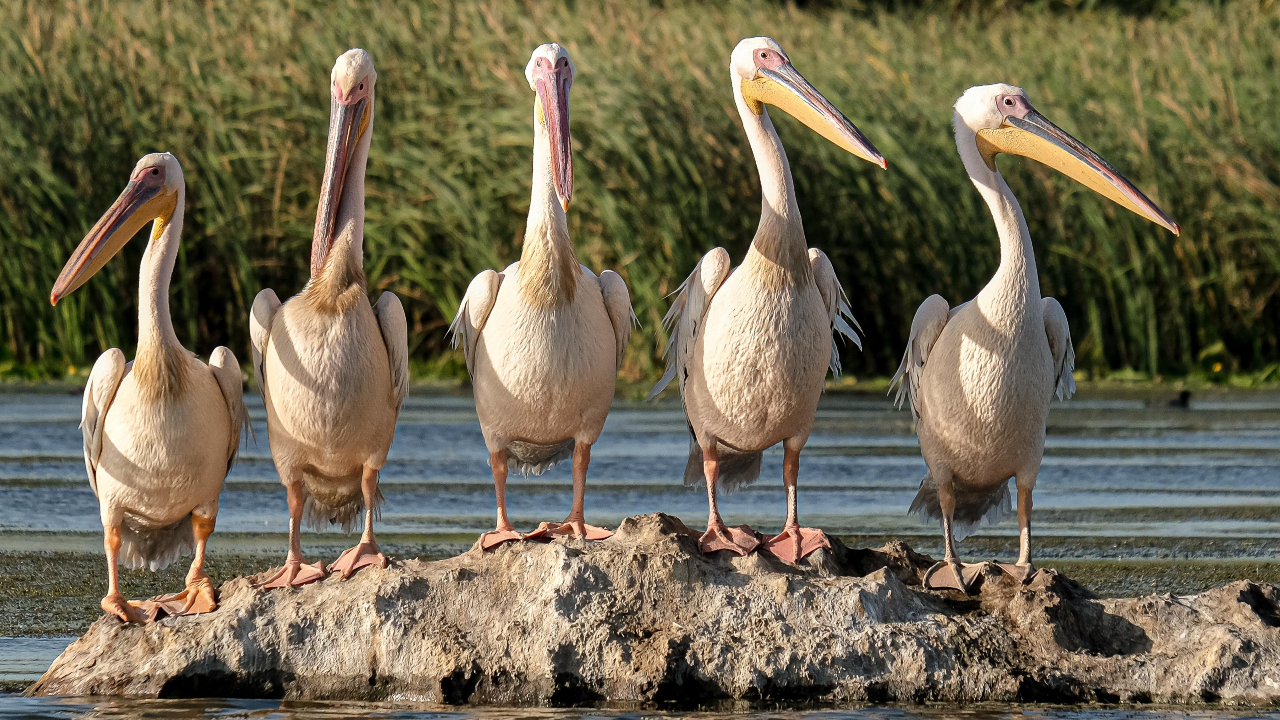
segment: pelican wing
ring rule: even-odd
[[[664,353],[667,363],[665,374],[650,392],[647,399],[656,397],[678,375],[682,388],[685,380],[685,367],[691,359],[696,340],[703,329],[703,321],[712,299],[731,272],[728,252],[722,248],[715,248],[702,257],[691,274],[677,290],[677,296],[662,322],[669,335],[669,341]]]
[[[227,466],[228,472],[233,465],[237,455],[242,433],[248,422],[247,410],[243,400],[243,378],[240,366],[232,351],[225,347],[219,346],[210,354],[209,367],[220,389],[227,406],[231,420],[231,430]]]
[[[617,368],[620,370],[633,325],[639,326],[638,319],[634,313],[629,296],[629,292],[625,282],[618,273],[610,270],[603,270],[598,279],[607,313],[610,319],[615,337],[616,349],[615,357]]]
[[[473,372],[475,350],[480,333],[483,328],[496,301],[500,286],[506,273],[515,273],[518,268],[518,263],[513,263],[502,274],[490,269],[482,271],[469,285],[463,300],[449,329],[452,339],[452,347],[463,346],[465,359],[469,372]]]
[[[908,342],[902,361],[890,384],[890,392],[896,384],[898,391],[894,401],[900,409],[905,399],[909,402],[914,420],[919,417],[919,384],[923,369],[934,345],[949,320],[963,305],[952,310],[946,300],[936,294],[928,297],[919,307],[913,319]]]
[[[809,257],[816,284],[826,306],[832,333],[831,358],[829,367],[833,375],[839,376],[841,369],[837,340],[842,337],[852,342],[861,350],[862,346],[859,334],[861,328],[852,313],[848,298],[844,291],[826,254],[818,248],[809,248]]]
[[[101,453],[103,441],[103,433],[107,412],[129,367],[121,350],[113,348],[103,353],[94,364],[83,395],[81,428],[83,437],[85,463],[90,484],[96,496],[97,490],[96,469]]]
[[[1067,318],[1060,304],[1053,297],[1046,297],[1041,300],[1046,333],[1054,362],[1055,376],[1055,396],[1061,400],[1070,398],[1076,390],[1074,375],[1075,355]]]
[[[386,349],[390,367],[393,397],[393,404],[399,411],[408,392],[409,379],[407,337],[407,320],[401,301],[393,292],[385,291],[374,306],[375,315],[377,319]]]
[[[251,308],[250,325],[251,348],[255,377],[259,390],[265,396],[267,392],[264,363],[264,358],[273,320],[282,304],[273,289],[265,288],[258,293]]]

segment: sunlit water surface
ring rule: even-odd
[[[1193,400],[1189,408],[1174,407],[1167,398],[1103,399],[1083,397],[1053,407],[1046,455],[1035,496],[1035,526],[1041,557],[1112,557],[1123,540],[1125,556],[1244,558],[1272,558],[1280,541],[1280,396],[1262,395]],[[904,536],[916,547],[936,552],[938,530],[904,514],[925,471],[907,414],[879,397],[827,395],[802,460],[800,487],[802,521],[839,535]],[[0,549],[67,549],[100,553],[98,507],[85,479],[79,429],[79,396],[7,393],[0,402]],[[384,537],[467,538],[492,526],[494,505],[487,457],[470,397],[440,396],[408,399],[381,482],[386,499],[379,528]],[[706,511],[704,491],[681,485],[689,438],[679,406],[669,402],[645,405],[618,403],[593,451],[587,502],[588,521],[610,527],[630,515],[664,511],[700,525]],[[22,698],[0,695],[0,718],[394,717],[399,718],[642,718],[653,713],[530,710],[445,712],[438,708],[233,701],[132,701]],[[261,400],[248,398],[257,441],[247,441],[224,489],[212,553],[221,544],[238,552],[274,552],[288,527],[285,498],[269,456]],[[855,710],[733,714],[740,717],[815,720],[926,718],[1091,718],[1248,717],[1254,713],[1221,710],[1159,711],[978,708],[969,710],[875,708]],[[507,491],[511,518],[523,530],[564,516],[570,504],[570,470],[565,464],[535,478],[512,477]],[[761,481],[722,500],[720,509],[731,523],[747,522],[765,531],[777,530],[785,516],[780,449],[767,452]],[[0,682],[34,680],[70,638],[0,638]],[[1016,522],[983,529],[982,535],[1014,536]]]

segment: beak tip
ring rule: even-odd
[[[880,157],[878,165],[879,164],[882,169],[887,171],[887,161],[884,157]]]
[[[51,293],[50,298],[50,302],[52,306],[56,306],[58,302],[59,298],[56,293]]]
[[[1173,233],[1176,237],[1180,236],[1181,232],[1179,223],[1174,222],[1171,229]]]

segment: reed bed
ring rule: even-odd
[[[1127,368],[1146,374],[1194,372],[1212,362],[1226,370],[1262,368],[1280,357],[1280,10],[1275,2],[1179,3],[1151,13],[1002,2],[996,9],[925,6],[895,11],[855,4],[794,6],[757,2],[330,2],[319,8],[290,0],[188,3],[129,0],[16,1],[0,9],[0,357],[52,370],[88,362],[103,348],[134,343],[139,239],[87,286],[52,309],[45,298],[68,253],[119,192],[139,155],[168,148],[183,164],[188,185],[187,217],[172,302],[179,337],[201,354],[226,343],[248,362],[246,313],[258,288],[269,286],[288,297],[304,284],[327,125],[329,67],[340,51],[359,45],[372,52],[379,70],[365,246],[371,290],[399,292],[410,318],[410,356],[442,373],[461,373],[443,334],[472,275],[517,259],[529,194],[533,96],[522,73],[532,47],[552,39],[567,45],[580,71],[571,97],[577,185],[569,223],[583,263],[623,273],[644,328],[634,334],[623,375],[634,381],[657,375],[666,298],[708,248],[724,246],[738,259],[752,238],[760,207],[755,168],[733,108],[726,63],[739,38],[768,33],[787,47],[797,68],[863,129],[890,161],[887,173],[841,152],[788,117],[772,113],[789,152],[809,242],[830,254],[867,334],[865,352],[848,351],[845,366],[857,375],[884,375],[897,363],[915,307],[934,291],[957,303],[971,297],[991,275],[1000,256],[992,222],[955,155],[949,106],[966,86],[1000,80],[1023,85],[1043,113],[1106,157],[1183,224],[1177,239],[1029,160],[1005,158],[1001,167],[1023,205],[1035,241],[1043,289],[1061,300],[1071,321],[1080,367],[1088,371]]]

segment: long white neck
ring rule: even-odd
[[[756,162],[762,193],[762,208],[760,222],[746,262],[766,268],[773,266],[795,273],[810,272],[804,232],[788,160],[779,137],[766,110],[758,115],[751,110],[742,94],[740,83],[735,75],[733,82],[733,93],[743,126]]]
[[[358,143],[348,166],[334,221],[335,239],[319,276],[313,276],[306,289],[307,295],[320,307],[342,310],[364,294],[367,284],[363,269],[363,234],[365,219],[365,180],[373,127],[373,97],[367,102],[370,114],[369,126]]]
[[[158,217],[153,224],[152,235],[142,260],[139,283],[139,348],[181,347],[173,327],[170,311],[169,294],[171,279],[178,255],[185,208],[185,183],[179,186],[175,207],[168,219]]]
[[[999,172],[988,167],[977,148],[975,133],[961,122],[956,121],[957,146],[966,170],[975,186],[986,202],[993,217],[1000,241],[1001,255],[1000,265],[992,279],[978,295],[977,300],[987,316],[993,320],[1001,316],[1023,317],[1028,314],[1038,316],[1040,312],[1040,289],[1032,242],[1022,210],[1011,190]]]
[[[550,137],[544,124],[538,120],[535,99],[533,170],[531,200],[523,242],[519,274],[522,293],[530,301],[540,305],[553,305],[572,299],[576,285],[578,264],[567,226],[567,215],[555,188]]]

